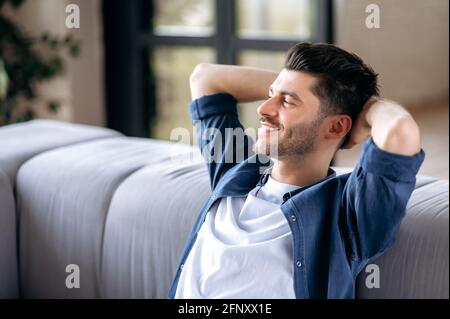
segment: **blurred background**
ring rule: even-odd
[[[190,101],[188,78],[195,65],[201,62],[207,62],[253,66],[281,71],[286,50],[295,43],[305,41],[333,43],[360,56],[380,74],[381,92],[384,97],[400,102],[414,115],[422,130],[423,146],[427,156],[420,174],[449,179],[449,120],[448,116],[449,54],[449,4],[448,0],[228,0],[30,0],[0,0],[0,126],[36,118],[44,118],[109,127],[129,135],[169,140],[171,130],[177,127],[192,128],[187,106]],[[239,107],[241,119],[245,127],[258,127],[257,102]],[[366,6],[372,3],[377,4],[380,10],[380,28],[366,28]],[[353,166],[359,156],[359,148],[348,151],[338,151],[334,165]],[[67,17],[74,12],[65,10],[70,3],[79,7],[79,28],[67,28]]]

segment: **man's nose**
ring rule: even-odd
[[[264,116],[271,117],[276,116],[278,112],[278,107],[276,103],[276,98],[272,97],[268,99],[257,108],[257,112],[260,116]]]

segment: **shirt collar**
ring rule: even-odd
[[[327,175],[325,178],[318,181],[314,183],[307,185],[286,193],[283,196],[283,201],[285,201],[299,193],[304,190],[310,187],[332,178],[336,176],[336,172],[330,167],[328,169]],[[268,168],[267,168],[261,176],[261,177],[257,185],[257,186],[261,186],[265,184],[267,181],[272,171],[273,166],[272,166]]]

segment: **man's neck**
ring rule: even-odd
[[[302,160],[290,159],[275,160],[271,173],[271,177],[280,182],[300,186],[306,186],[317,182],[327,177],[329,166],[329,162],[326,162],[311,158],[307,159]]]

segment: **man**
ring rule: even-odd
[[[279,73],[244,67],[202,64],[195,69],[191,77],[192,102],[190,108],[193,119],[199,122],[199,142],[203,155],[207,158],[212,190],[212,194],[202,210],[188,240],[168,298],[354,298],[356,277],[366,264],[379,256],[392,246],[415,183],[415,176],[424,158],[421,148],[419,128],[409,113],[398,104],[378,98],[377,75],[360,58],[333,45],[301,43],[289,49],[284,70]],[[246,135],[241,146],[226,134],[226,130],[242,128],[237,116],[236,103],[265,100],[257,110],[261,123],[254,149],[257,154],[246,156],[245,160],[232,162],[224,160],[252,143]],[[351,173],[337,176],[329,166],[338,148],[350,148],[368,138],[357,166]],[[260,174],[266,154],[271,158],[271,167]],[[216,155],[211,145],[219,146],[222,154]]]

